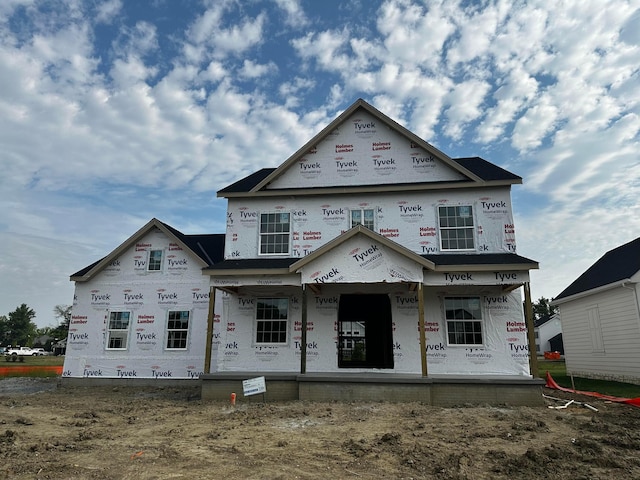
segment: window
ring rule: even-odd
[[[260,215],[260,254],[287,254],[289,251],[290,213],[269,213]]]
[[[160,271],[162,266],[162,250],[152,250],[149,252],[148,271]]]
[[[130,312],[126,311],[115,311],[110,312],[108,330],[107,349],[120,350],[127,350],[128,338],[130,319]]]
[[[474,249],[474,230],[472,206],[440,206],[438,209],[441,243],[441,250],[467,250]]]
[[[445,314],[447,329],[448,345],[483,345],[481,303],[479,297],[446,297],[444,300]]]
[[[188,311],[168,311],[167,338],[166,349],[187,349],[187,339],[189,326],[190,312]]]
[[[351,228],[359,224],[360,224],[369,229],[374,230],[374,209],[352,209],[351,212]]]
[[[258,298],[257,303],[256,318],[257,322],[256,329],[256,343],[283,344],[287,344],[288,316],[288,298]]]
[[[601,353],[605,352],[602,329],[601,324],[601,319],[599,313],[599,309],[597,305],[586,309],[589,326],[589,331],[591,339],[592,347],[592,351],[595,353]]]

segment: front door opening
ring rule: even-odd
[[[338,368],[393,368],[392,321],[390,300],[387,294],[347,294],[340,297],[338,317]]]

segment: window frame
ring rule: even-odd
[[[476,234],[476,224],[474,216],[474,208],[472,204],[458,205],[445,205],[437,205],[437,217],[440,240],[440,250],[449,252],[456,251],[476,251],[477,247]],[[451,246],[445,247],[445,238],[444,232],[460,232],[465,230],[470,230],[471,236],[456,237],[455,239],[447,238],[446,240],[449,245],[454,242],[458,245],[462,241],[468,241],[470,237],[472,244],[471,248],[468,246],[453,248]],[[456,223],[463,218],[470,218],[472,225],[463,225],[443,226],[443,219],[454,219]],[[442,209],[455,209],[455,215],[441,215]],[[470,211],[469,215],[465,216],[460,215],[460,209],[467,207]]]
[[[376,219],[375,215],[376,209],[374,208],[350,208],[349,211],[349,215],[350,229],[357,225],[361,225],[366,228],[368,228],[373,231],[375,231],[376,225]],[[369,211],[371,212],[371,219],[372,225],[370,227],[365,224],[365,212]],[[357,222],[354,222],[353,214],[359,211],[361,221]]]
[[[151,249],[148,251],[147,262],[147,272],[161,272],[163,269],[164,253],[164,249]],[[155,252],[159,252],[160,257],[157,261],[153,260],[154,267],[157,266],[157,268],[152,268],[152,258]]]
[[[131,310],[110,310],[107,322],[107,330],[105,350],[114,351],[128,351],[130,334],[132,314]],[[111,347],[112,333],[116,332],[124,332],[124,347]],[[122,322],[122,318],[112,318],[114,314],[127,314],[127,328],[112,328],[112,321]]]
[[[253,342],[255,346],[284,346],[289,345],[290,339],[290,297],[256,297],[256,308],[254,316],[254,327]],[[258,318],[263,314],[270,310],[265,309],[261,310],[259,306],[267,301],[277,301],[279,305],[282,301],[286,302],[286,318]],[[276,322],[284,324],[284,329],[281,328],[268,330],[260,328],[261,323],[265,323],[265,328],[267,322]],[[272,336],[275,334],[280,335],[284,333],[285,336],[284,341],[274,341],[271,337],[268,342],[264,340],[264,335],[268,334]],[[258,339],[262,333],[262,340]],[[277,306],[272,304],[272,307]]]
[[[192,314],[192,310],[180,310],[177,309],[173,310],[168,310],[167,315],[165,333],[165,344],[164,349],[168,351],[183,351],[188,349],[189,343],[189,337]],[[180,314],[187,313],[187,324],[186,328],[170,328],[170,322],[175,321],[181,321],[181,318],[175,319],[170,318],[172,313],[175,314]],[[171,339],[171,333],[184,332],[184,338],[181,340],[185,342],[183,347],[168,346],[171,340],[176,341],[176,338]]]
[[[258,233],[258,256],[290,255],[291,249],[291,212],[266,212],[259,214]],[[268,229],[268,225],[275,225],[274,229],[277,230],[278,225],[286,225],[283,222],[268,222],[263,223],[263,217],[276,216],[281,216],[286,215],[288,219],[286,223],[287,230],[283,231],[263,232],[263,228]],[[272,252],[263,252],[263,245],[267,248],[269,245],[282,247],[286,247],[286,251]],[[263,243],[264,240],[279,236],[286,237],[286,242],[272,243]]]
[[[482,297],[474,295],[457,296],[452,295],[443,297],[443,317],[445,322],[446,334],[446,342],[448,347],[480,348],[485,346],[485,337],[484,333],[485,329],[484,315],[483,308]],[[479,313],[479,318],[449,318],[448,313],[448,302],[460,302],[466,300],[478,301],[478,309],[468,309]],[[452,324],[462,324],[462,330],[455,330],[451,331]],[[480,336],[480,342],[467,342],[468,339],[478,335]],[[461,335],[465,342],[451,341],[453,339],[457,338]],[[463,308],[467,305],[462,304],[459,308]],[[472,327],[470,330],[467,329],[468,325]],[[464,310],[467,314],[469,311]]]

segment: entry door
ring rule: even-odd
[[[338,316],[338,367],[343,368],[393,368],[392,321],[390,300],[387,294],[349,294],[340,296]]]

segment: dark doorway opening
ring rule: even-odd
[[[388,295],[382,294],[348,294],[340,296],[338,316],[338,368],[393,368],[392,320],[390,299]]]

